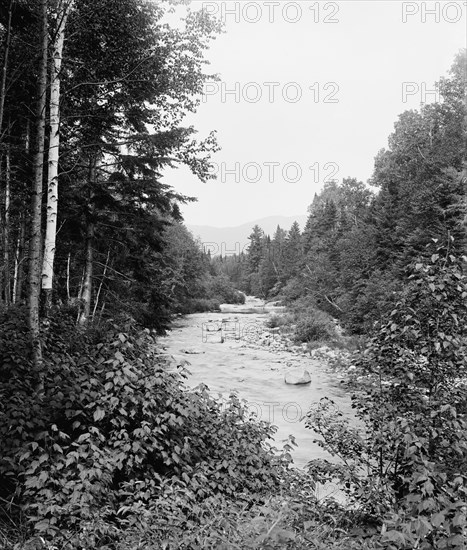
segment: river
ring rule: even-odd
[[[224,305],[221,312],[188,315],[176,321],[171,332],[159,341],[166,351],[178,361],[189,360],[187,386],[192,387],[205,383],[214,395],[228,396],[229,392],[236,391],[240,397],[247,400],[252,411],[262,420],[270,421],[278,427],[274,444],[279,449],[290,434],[294,436],[298,446],[292,454],[296,467],[304,467],[309,460],[317,458],[331,458],[313,440],[315,436],[312,431],[306,428],[302,419],[311,406],[325,396],[332,399],[345,415],[352,416],[349,396],[320,362],[308,356],[284,350],[272,350],[267,346],[258,344],[252,336],[257,331],[263,330],[264,322],[271,313],[281,308],[268,307],[260,300],[248,297],[244,306]],[[284,373],[292,369],[300,375],[304,368],[311,374],[312,383],[307,385],[289,385],[284,382]]]

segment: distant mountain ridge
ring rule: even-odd
[[[302,231],[307,219],[308,215],[286,216],[270,216],[248,222],[237,226],[229,227],[216,227],[205,225],[191,225],[187,224],[187,228],[192,232],[195,238],[200,238],[206,250],[210,250],[211,255],[227,255],[238,254],[242,251],[246,251],[249,244],[248,236],[251,234],[254,224],[260,226],[266,234],[272,238],[279,224],[282,229],[289,230],[294,221],[297,221]]]

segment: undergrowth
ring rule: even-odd
[[[305,472],[291,468],[292,439],[279,453],[268,443],[276,428],[250,417],[248,405],[233,394],[222,402],[211,397],[205,385],[189,391],[184,385],[184,368],[168,372],[158,361],[157,345],[151,333],[132,326],[131,322],[83,332],[75,328],[75,311],[58,309],[43,326],[43,363],[34,368],[24,309],[12,308],[0,315],[0,547],[9,550],[155,549],[270,550],[414,550],[465,549],[467,501],[467,363],[466,359],[467,281],[460,260],[439,251],[429,262],[416,264],[405,291],[389,316],[380,323],[356,365],[361,385],[353,400],[356,414],[364,430],[350,425],[329,399],[307,413],[307,426],[320,436],[321,445],[339,461],[312,460]],[[336,483],[347,496],[347,509],[331,499],[320,501],[316,484]]]

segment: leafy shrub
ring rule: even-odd
[[[233,284],[227,276],[221,273],[220,275],[212,276],[207,285],[207,295],[216,299],[221,303],[234,304],[245,304],[245,295],[234,288]]]
[[[302,280],[298,277],[294,277],[289,279],[281,291],[281,296],[283,296],[285,303],[291,305],[296,301],[303,297],[306,292],[305,287]]]
[[[307,307],[304,311],[296,312],[296,326],[294,334],[294,339],[298,342],[310,342],[320,340],[329,340],[336,337],[336,332],[334,322],[331,316],[328,314],[312,307]]]
[[[358,525],[358,518],[348,513],[333,502],[319,503],[314,481],[301,470],[290,469],[284,478],[280,491],[248,506],[241,500],[227,498],[223,495],[216,495],[201,503],[193,503],[182,487],[171,486],[164,497],[141,509],[137,524],[130,526],[122,535],[116,550],[135,548],[177,550],[183,548],[201,548],[205,550],[233,549],[252,550],[306,550],[313,548],[320,550],[367,550],[374,547],[367,544],[357,537],[345,533]]]
[[[351,427],[329,400],[308,413],[307,425],[322,437],[321,446],[344,461],[338,465],[312,460],[309,471],[320,480],[338,479],[351,500],[366,513],[376,518],[382,529],[380,547],[390,550],[413,548],[425,550],[465,548],[467,541],[466,522],[467,486],[467,278],[462,268],[462,261],[450,254],[448,250],[441,248],[431,256],[430,262],[415,264],[407,286],[395,308],[380,324],[357,365],[360,373],[361,392],[354,396],[354,405],[358,417],[364,425],[364,432]]]
[[[293,323],[293,316],[290,314],[282,314],[272,313],[268,318],[265,323],[268,328],[278,328],[282,327],[287,326]]]
[[[274,428],[265,423],[250,420],[247,407],[233,395],[223,404],[211,398],[204,386],[193,392],[183,388],[183,370],[167,373],[157,363],[155,342],[149,331],[140,332],[127,326],[128,333],[113,327],[97,344],[94,334],[76,332],[72,312],[57,312],[44,329],[44,360],[40,373],[31,366],[30,349],[24,311],[12,310],[0,318],[0,436],[2,443],[0,462],[0,515],[12,517],[20,508],[34,532],[60,546],[67,539],[69,548],[83,546],[79,533],[94,537],[92,545],[87,539],[87,547],[103,547],[116,538],[121,527],[135,524],[142,509],[177,487],[186,494],[190,504],[200,503],[214,495],[243,496],[246,500],[256,498],[278,487],[284,470],[281,460],[272,452],[266,441],[274,434]]]

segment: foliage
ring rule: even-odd
[[[165,269],[170,243],[166,227],[182,220],[179,205],[191,200],[162,182],[163,171],[183,164],[204,182],[210,178],[210,154],[218,148],[214,134],[198,139],[194,128],[183,124],[186,113],[195,111],[200,101],[204,82],[211,77],[206,71],[205,50],[220,30],[219,22],[202,10],[187,5],[180,7],[186,16],[179,26],[166,22],[173,10],[172,2],[148,2],[144,0],[83,0],[71,3],[61,74],[58,227],[54,268],[54,303],[75,303],[90,311],[85,318],[96,321],[128,312],[141,323],[162,332],[168,325],[176,303],[163,289]],[[33,119],[38,53],[34,49],[37,32],[37,7],[34,2],[13,2],[12,46],[6,73],[5,120],[9,126],[2,129],[1,150],[10,152],[11,175],[2,171],[1,189],[9,177],[11,194],[9,238],[1,239],[1,270],[6,282],[0,294],[0,301],[17,302],[26,297],[27,242],[30,214],[32,144],[34,140]],[[49,35],[54,36],[59,3],[51,2],[49,8]],[[6,8],[0,16],[2,39],[5,26]],[[0,40],[1,55],[6,41]],[[9,265],[2,265],[9,254]]]
[[[322,436],[321,445],[343,461],[338,464],[312,462],[309,469],[322,480],[338,479],[356,506],[376,518],[382,526],[382,547],[389,549],[419,548],[423,549],[464,548],[466,541],[465,523],[467,467],[467,277],[462,267],[467,258],[457,258],[450,250],[451,241],[447,247],[439,246],[427,262],[414,262],[407,286],[395,308],[378,327],[358,365],[361,391],[354,396],[354,407],[363,429],[351,428],[331,401],[327,401],[308,413],[307,425]]]
[[[168,306],[172,311],[185,314],[197,312],[214,311],[218,310],[221,303],[244,303],[246,297],[234,288],[233,284],[226,275],[217,270],[215,264],[211,263],[209,255],[205,253],[200,242],[196,240],[183,224],[179,222],[166,226],[163,232],[163,237],[165,241],[164,254],[161,260],[163,269],[153,275],[152,283],[159,279],[158,289],[168,302]],[[151,287],[148,280],[147,287]]]
[[[303,233],[295,222],[288,232],[278,227],[272,238],[255,225],[248,253],[213,262],[182,224],[179,204],[191,200],[162,183],[163,170],[183,163],[204,182],[210,177],[210,154],[218,149],[214,134],[196,141],[194,128],[181,125],[187,112],[196,111],[206,79],[204,51],[221,28],[205,11],[188,9],[181,27],[165,23],[174,3],[137,0],[83,0],[72,4],[62,70],[59,230],[55,268],[55,303],[61,303],[42,324],[42,359],[34,362],[24,306],[3,307],[25,300],[29,208],[32,177],[33,107],[38,68],[36,5],[28,0],[14,3],[9,62],[4,68],[7,90],[1,134],[2,196],[12,195],[1,239],[0,351],[0,546],[9,545],[8,526],[22,526],[15,545],[33,548],[311,548],[461,549],[466,545],[467,475],[467,287],[464,258],[457,257],[466,246],[465,143],[465,51],[457,55],[449,76],[440,82],[441,101],[400,115],[386,149],[377,154],[372,182],[377,195],[353,177],[327,183],[311,204]],[[329,399],[308,414],[308,426],[322,436],[322,445],[342,462],[312,461],[308,475],[290,469],[290,443],[279,457],[269,443],[275,427],[250,419],[247,406],[234,395],[223,401],[213,399],[204,385],[191,392],[183,386],[184,369],[169,372],[158,361],[154,332],[137,328],[138,323],[163,333],[174,313],[217,309],[221,302],[243,303],[244,297],[236,288],[265,298],[278,296],[291,305],[296,340],[311,342],[335,337],[334,316],[356,333],[364,332],[377,321],[373,336],[356,367],[360,388],[353,401],[360,427],[351,427]],[[321,505],[314,496],[315,483],[338,480],[354,508],[346,514],[336,503]],[[95,287],[86,300],[94,304],[93,327],[77,330],[74,322],[84,301],[84,280]],[[1,54],[5,53],[6,12],[0,13]],[[426,248],[430,240],[447,242],[447,247]],[[49,32],[56,27],[51,3]],[[269,325],[282,327],[283,319],[272,318]]]
[[[442,101],[422,106],[419,111],[408,111],[401,114],[389,139],[389,147],[376,155],[373,176],[369,182],[373,189],[354,178],[344,178],[342,182],[328,181],[314,198],[308,209],[309,215],[303,231],[295,223],[287,233],[279,227],[271,240],[257,225],[250,236],[251,246],[242,261],[235,257],[222,263],[223,272],[245,284],[240,288],[263,298],[280,297],[290,304],[305,298],[308,305],[326,312],[355,334],[364,334],[394,306],[395,298],[404,284],[406,266],[422,254],[432,238],[443,240],[453,237],[452,250],[458,254],[467,246],[466,217],[466,183],[465,146],[467,135],[465,92],[466,84],[466,53],[463,49],[456,57],[448,77],[440,80],[440,94]]]
[[[279,493],[249,506],[217,496],[198,506],[193,506],[189,522],[181,509],[188,501],[184,491],[177,491],[171,498],[164,501],[165,508],[158,503],[141,514],[140,523],[124,535],[118,550],[130,547],[151,549],[162,548],[173,550],[180,548],[193,548],[234,550],[240,548],[247,550],[304,550],[313,548],[323,550],[357,550],[375,548],[351,536],[343,534],[355,525],[356,518],[351,518],[334,503],[319,503],[314,482],[301,471],[291,470]],[[161,517],[171,518],[165,524],[157,520]]]
[[[214,296],[220,303],[237,304],[245,304],[245,295],[234,288],[232,283],[227,276],[221,273],[211,277],[207,284],[207,296]]]
[[[289,325],[293,323],[293,316],[289,313],[283,314],[271,313],[265,323],[267,327],[272,328],[276,328],[285,326]]]
[[[303,308],[299,306],[296,306],[295,314],[296,320],[294,334],[294,339],[298,342],[310,342],[320,340],[330,340],[336,337],[335,325],[331,316],[324,312],[310,306]]]
[[[204,386],[190,392],[183,387],[183,370],[167,372],[157,364],[157,351],[149,331],[139,332],[131,328],[132,320],[124,330],[110,326],[107,333],[77,332],[74,325],[76,311],[58,312],[44,329],[44,361],[40,372],[32,368],[30,348],[23,310],[3,314],[1,321],[0,354],[1,376],[0,435],[3,443],[0,467],[2,518],[17,516],[16,510],[22,510],[31,531],[62,546],[68,538],[78,548],[80,535],[94,533],[97,548],[102,547],[115,537],[121,526],[135,524],[142,509],[182,489],[192,505],[220,495],[251,500],[265,494],[279,486],[283,468],[281,460],[272,453],[266,440],[275,432],[269,424],[250,420],[248,408],[234,395],[224,402],[215,401]]]
[[[119,327],[111,324],[98,330],[77,331],[74,323],[76,309],[58,310],[42,328],[45,344],[42,371],[34,371],[23,308],[3,312],[0,322],[0,434],[3,443],[0,470],[0,540],[7,549],[18,544],[25,549],[138,548],[222,548],[305,549],[313,547],[334,550],[373,548],[349,531],[359,522],[334,503],[319,503],[314,480],[304,472],[290,467],[293,441],[286,443],[280,455],[268,443],[275,430],[272,425],[249,418],[249,407],[234,395],[223,401],[214,400],[203,385],[191,392],[183,387],[183,370],[168,372],[158,362],[157,350],[152,333],[135,329],[131,317]],[[19,532],[12,532],[6,525],[16,525]]]
[[[214,299],[198,298],[194,298],[186,302],[185,306],[181,306],[179,309],[180,312],[184,314],[197,313],[220,311],[220,301]]]

